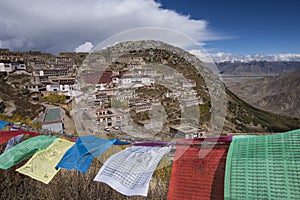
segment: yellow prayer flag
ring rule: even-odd
[[[42,182],[46,184],[48,184],[59,170],[60,169],[56,170],[55,167],[59,162],[65,153],[70,147],[74,145],[74,142],[69,141],[64,139],[58,139],[51,145],[46,149],[42,151],[38,152],[24,165],[16,170],[17,171],[21,173],[29,176],[32,178]]]

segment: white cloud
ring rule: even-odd
[[[85,42],[85,43],[80,45],[76,48],[75,49],[74,51],[77,52],[90,52],[94,46],[91,42]]]
[[[216,62],[223,62],[227,61],[234,62],[238,61],[239,62],[262,61],[300,61],[300,54],[264,54],[244,55],[236,55],[229,53],[223,52],[219,52],[208,54],[204,49],[198,50],[199,49],[195,50],[191,50],[189,51],[190,53],[195,55],[196,56],[201,60],[205,62],[211,63]]]
[[[87,0],[85,1],[71,0],[58,1],[54,0],[45,0],[41,1],[31,0],[16,0],[12,1],[0,0],[0,40],[2,45],[17,50],[23,50],[36,49],[53,52],[66,51],[71,51],[86,41],[90,41],[94,44],[97,44],[111,35],[130,29],[145,27],[158,27],[172,29],[186,34],[201,42],[212,40],[219,39],[215,34],[208,30],[206,21],[192,19],[188,16],[181,15],[173,11],[161,8],[161,5],[153,0]]]
[[[212,54],[208,54],[204,49],[196,49],[194,50],[190,50],[189,52],[197,57],[202,61],[204,62],[213,63],[214,61],[212,56],[210,55]]]

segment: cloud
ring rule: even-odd
[[[77,52],[90,52],[94,46],[91,42],[85,42],[85,43],[80,45],[76,48],[75,49],[74,51]]]
[[[204,62],[210,63],[217,62],[223,62],[227,61],[234,62],[240,62],[261,61],[295,61],[299,62],[300,60],[300,54],[262,54],[242,55],[238,54],[238,55],[233,54],[224,52],[208,53],[203,49],[199,50],[200,49],[196,49],[194,50],[190,50],[189,52],[197,57]]]
[[[33,0],[16,0],[12,1],[0,0],[0,43],[1,47],[7,47],[16,50],[41,50],[49,52],[72,51],[79,45],[87,41],[97,44],[112,35],[126,30],[144,27],[158,27],[171,29],[185,33],[200,42],[221,39],[216,35],[207,28],[207,21],[191,19],[190,17],[179,14],[171,10],[163,9],[160,4],[152,0],[88,0],[84,1],[72,0],[66,0],[62,1],[54,0],[45,0],[41,1]]]

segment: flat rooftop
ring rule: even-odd
[[[172,129],[176,131],[179,131],[185,133],[191,133],[198,132],[198,128],[197,127],[186,124],[182,124],[184,125],[173,125],[169,126],[171,130]]]
[[[50,107],[52,108],[47,108],[46,111],[45,118],[44,116],[44,121],[43,121],[44,123],[55,122],[61,121],[61,108],[59,107]]]

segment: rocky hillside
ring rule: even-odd
[[[300,71],[296,71],[285,75],[273,77],[266,77],[262,79],[251,80],[247,80],[239,81],[239,84],[230,84],[229,88],[241,98],[248,102],[250,104],[260,109],[278,114],[296,118],[300,118],[300,103],[299,99],[300,93]]]
[[[221,74],[226,75],[250,76],[264,76],[275,75],[286,74],[291,72],[300,70],[300,62],[292,61],[282,61],[278,62],[270,61],[253,61],[249,62],[223,62],[217,63],[217,65],[219,69]]]
[[[200,106],[200,112],[202,117],[199,122],[204,126],[209,126],[209,122],[211,118],[211,109],[217,109],[212,106],[212,98],[219,99],[218,94],[221,91],[209,91],[208,86],[216,86],[212,89],[222,87],[220,82],[212,72],[205,68],[204,64],[198,61],[195,56],[181,50],[180,49],[164,43],[155,41],[139,41],[137,42],[127,42],[118,44],[103,51],[94,54],[94,57],[91,58],[91,68],[96,59],[97,60],[104,65],[105,62],[111,62],[116,57],[124,56],[129,58],[136,57],[143,57],[145,62],[154,66],[161,65],[165,65],[174,69],[188,79],[194,80],[197,84],[193,89],[197,92],[197,96],[202,96],[204,99],[204,105]],[[280,132],[300,128],[300,120],[281,116],[270,112],[266,112],[256,108],[245,102],[228,89],[226,91],[227,104],[226,119],[224,128],[224,132]],[[258,73],[262,68],[259,61],[255,70],[251,71],[254,73]],[[269,70],[264,73],[277,73],[277,71]],[[298,63],[291,63],[291,66],[298,67]],[[265,62],[264,66],[269,66]],[[94,67],[96,68],[100,65],[96,65]],[[225,102],[217,102],[221,104]]]
[[[260,109],[256,108],[242,100],[229,90],[227,88],[228,102],[227,119],[226,123],[225,128],[226,129],[230,130],[230,127],[234,127],[231,130],[239,132],[281,132],[300,128],[300,119],[293,118],[273,113],[273,112],[264,111]]]
[[[29,102],[29,98],[30,98],[27,91],[23,90],[22,83],[24,83],[30,80],[30,77],[27,75],[12,75],[12,76],[0,78],[0,97],[3,101],[5,105],[5,109],[3,113],[2,114],[7,116],[9,117],[18,116],[21,118],[28,118],[32,119],[38,116],[39,112],[43,110],[44,109],[43,107],[39,105],[35,105]]]

